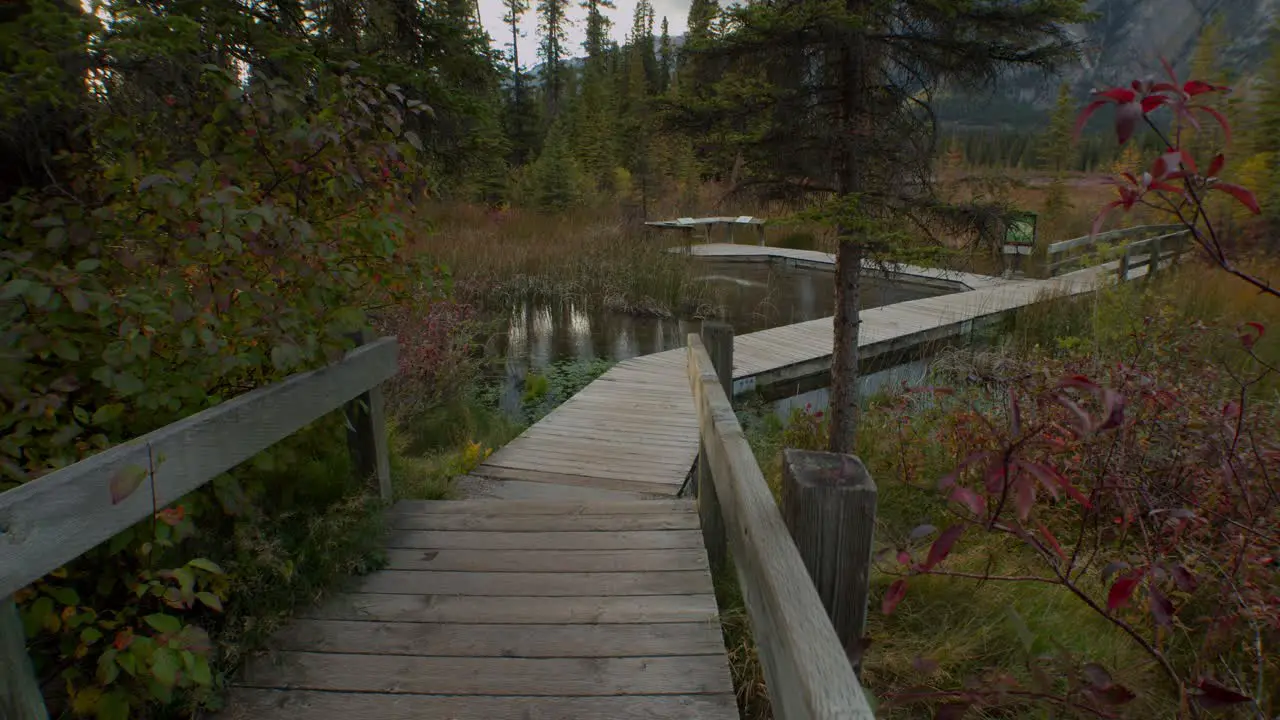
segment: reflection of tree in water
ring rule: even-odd
[[[555,329],[555,323],[549,306],[541,305],[533,309],[529,331],[531,339],[529,355],[529,361],[532,368],[539,369],[547,366],[553,359],[552,354]]]
[[[578,360],[589,360],[595,358],[595,352],[593,343],[591,318],[586,312],[570,303],[567,307],[568,329],[573,355]]]

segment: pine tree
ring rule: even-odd
[[[538,206],[545,210],[563,210],[577,203],[582,196],[581,175],[570,146],[570,133],[564,117],[552,121],[540,155],[531,168],[531,180],[534,198]]]
[[[1041,142],[1040,162],[1043,167],[1054,174],[1046,196],[1044,209],[1047,222],[1051,224],[1058,222],[1071,207],[1065,184],[1065,174],[1075,165],[1078,150],[1073,140],[1076,106],[1069,84],[1064,82],[1060,86],[1057,100],[1048,131]]]
[[[542,61],[542,83],[549,117],[553,118],[558,114],[563,101],[566,96],[566,69],[563,62],[567,55],[565,45],[571,21],[565,16],[570,0],[539,0],[537,7],[539,21],[538,28],[540,34],[539,55]]]
[[[675,59],[673,43],[669,33],[668,18],[664,16],[661,23],[661,32],[659,44],[659,77],[658,92],[664,93],[670,88],[675,68]]]
[[[602,62],[609,42],[609,33],[613,23],[601,10],[606,9],[616,9],[613,0],[582,0],[580,7],[586,11],[586,36],[583,47],[587,55],[589,64]]]
[[[701,132],[731,119],[750,132],[726,133],[717,140],[742,153],[752,182],[792,188],[800,186],[828,193],[833,199],[822,209],[840,241],[837,255],[829,449],[834,452],[852,451],[858,411],[858,340],[861,268],[865,256],[889,252],[901,238],[904,216],[930,212],[939,206],[929,191],[934,156],[931,115],[919,108],[944,81],[952,91],[961,91],[994,77],[1002,68],[1015,65],[1051,66],[1074,56],[1075,46],[1065,24],[1085,19],[1084,0],[851,0],[805,3],[760,0],[731,8],[726,32],[712,42],[695,42],[691,51],[695,64],[717,61],[729,71],[708,102],[685,101],[680,123]],[[703,0],[694,0],[689,35],[697,35],[702,18]]]

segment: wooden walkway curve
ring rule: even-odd
[[[223,716],[236,720],[291,718],[347,718],[351,720],[728,720],[738,717],[698,517],[689,501],[402,501],[393,508],[388,568],[363,578],[355,588],[306,613],[273,638],[270,652],[249,662]]]
[[[685,377],[683,348],[634,358],[618,364],[508,444],[496,451],[474,472],[473,494],[501,498],[598,498],[635,496],[672,497],[681,492],[697,454],[696,415]],[[916,281],[953,283],[958,292],[867,309],[861,313],[860,345],[864,357],[967,334],[976,320],[1000,315],[1049,297],[1090,292],[1114,272],[1115,262],[1046,280],[1015,280],[911,266],[876,267],[869,263],[868,272],[886,272]],[[736,336],[734,351],[735,389],[743,390],[773,373],[804,367],[828,367],[832,348],[832,317]],[[675,250],[701,256],[757,261],[774,259],[833,267],[834,256],[812,251],[729,244],[705,244]]]

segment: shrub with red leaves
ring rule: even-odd
[[[1177,321],[1140,330],[1125,361],[1097,370],[1094,359],[1024,361],[981,393],[935,394],[944,423],[917,432],[905,416],[899,441],[904,460],[923,447],[950,448],[957,469],[936,482],[937,491],[948,501],[946,528],[924,548],[910,545],[935,534],[928,524],[906,546],[885,548],[878,556],[887,574],[899,576],[881,600],[885,614],[909,601],[912,577],[928,574],[1002,582],[1054,584],[1099,615],[1149,656],[1181,706],[1180,718],[1223,707],[1246,708],[1250,717],[1272,717],[1280,704],[1275,658],[1280,648],[1280,413],[1274,397],[1280,370],[1257,350],[1268,328],[1253,321],[1227,334]],[[954,692],[907,693],[893,702],[952,701],[969,707],[999,705],[1001,701],[1037,702],[1105,718],[1144,690],[1117,685],[1100,665],[1064,662],[1058,679],[1034,672],[1035,687],[978,685]],[[945,560],[955,549],[984,534],[1015,538],[1040,570],[1024,575],[1025,562],[1004,575],[996,559],[981,575],[950,570]],[[911,398],[905,394],[898,405],[906,416]]]

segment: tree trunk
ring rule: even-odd
[[[858,348],[860,301],[860,280],[865,238],[856,236],[844,222],[837,227],[838,250],[836,255],[834,341],[831,375],[829,451],[836,453],[853,453],[859,412]],[[872,81],[875,73],[874,58],[866,35],[868,23],[862,23],[855,28],[846,28],[848,40],[839,51],[836,70],[842,90],[836,164],[837,202],[846,201],[853,195],[856,200],[867,188],[866,147],[871,138]],[[852,17],[865,17],[869,11],[872,0],[845,0],[846,9]],[[850,212],[854,207],[846,202],[841,205],[840,213]],[[859,201],[855,212],[864,213],[870,210]]]
[[[834,346],[831,373],[829,450],[835,453],[852,454],[858,421],[859,407],[858,345],[860,318],[860,287],[863,247],[857,238],[841,238],[837,252],[835,284]]]

